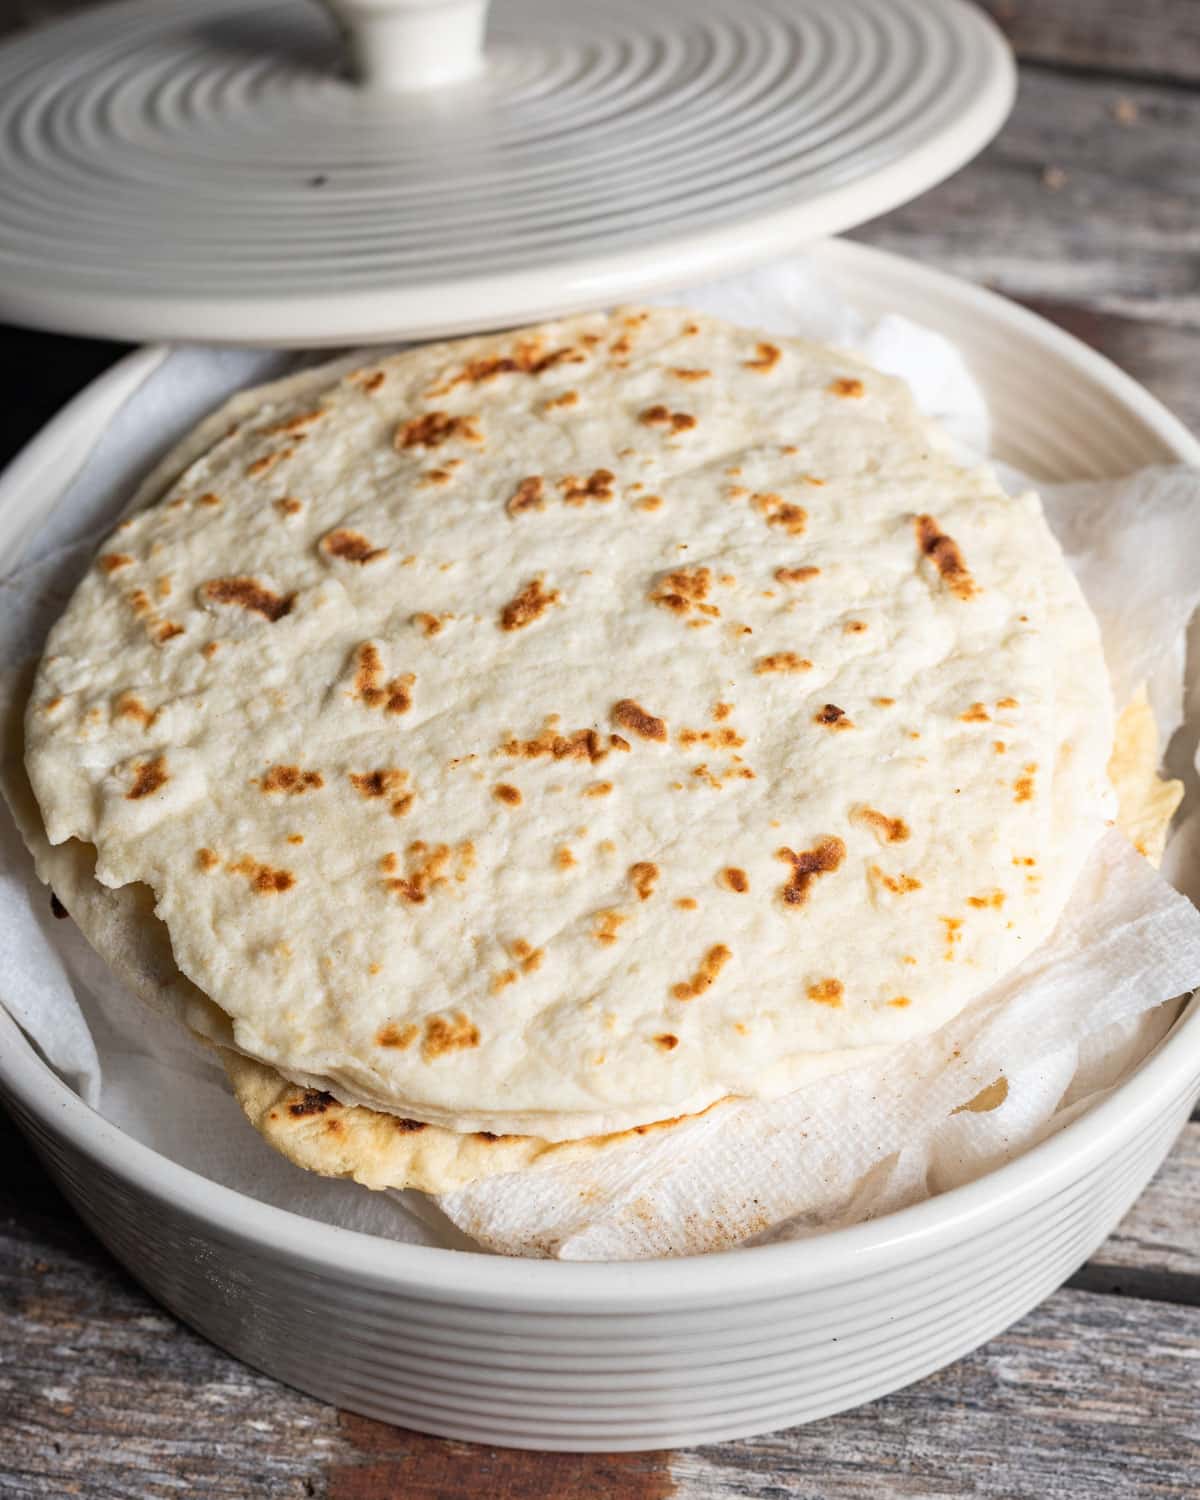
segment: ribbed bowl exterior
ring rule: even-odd
[[[651,1310],[636,1296],[600,1312],[523,1309],[464,1293],[452,1300],[373,1284],[330,1263],[316,1270],[284,1246],[269,1249],[180,1210],[58,1138],[51,1127],[10,1096],[6,1101],[70,1202],[107,1247],[161,1303],[224,1349],[292,1386],[365,1415],[440,1435],[504,1445],[606,1451],[688,1445],[794,1425],[860,1404],[921,1378],[987,1340],[1039,1302],[1095,1250],[1141,1191],[1171,1146],[1200,1090],[1200,1062],[1195,1077],[1110,1156],[982,1236],[951,1237],[889,1268],[856,1265],[842,1281],[805,1286],[802,1246],[798,1246],[796,1288],[755,1296],[754,1275],[695,1306]]]
[[[1200,1093],[1200,1002],[1194,1002],[1154,1057],[1109,1098],[1026,1155],[976,1183],[877,1222],[798,1242],[681,1262],[583,1266],[503,1261],[476,1254],[393,1244],[302,1220],[201,1180],[129,1139],[89,1111],[39,1060],[0,1010],[0,1093],[65,1193],[94,1232],[158,1300],[221,1347],[293,1386],[366,1415],[437,1434],[513,1446],[608,1451],[701,1443],[793,1425],[857,1405],[919,1378],[983,1343],[1033,1306],[1094,1252],[1152,1176]],[[955,338],[989,395],[998,455],[1043,478],[1087,478],[1156,463],[1200,463],[1200,446],[1145,391],[1067,335],[994,296],[879,251],[833,242],[812,251],[817,267],[868,314],[899,310]],[[96,429],[158,354],[143,350],[100,379],[37,438],[5,476],[0,514],[0,557],[12,557],[44,512],[45,477],[60,453]]]

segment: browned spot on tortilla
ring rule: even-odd
[[[1006,753],[1008,748],[1006,743],[999,740],[992,741],[992,747],[995,753],[1000,754]]]
[[[179,623],[168,620],[160,623],[155,632],[155,640],[160,644],[179,635],[185,633],[185,628]]]
[[[611,712],[611,717],[616,724],[643,739],[665,743],[668,737],[667,726],[664,720],[650,713],[632,699],[622,699],[615,704]]]
[[[517,982],[518,976],[515,970],[507,969],[494,974],[490,986],[491,993],[498,993],[508,986]]]
[[[558,760],[567,759],[586,760],[594,764],[606,757],[609,751],[598,732],[592,728],[581,729],[564,734],[559,732],[550,721],[536,737],[522,740],[510,735],[498,748],[497,753],[516,758],[535,759],[544,756]]]
[[[257,894],[276,894],[288,891],[297,883],[293,873],[285,869],[274,868],[262,862],[257,861],[247,854],[235,861],[226,864],[226,869],[232,873],[247,876]]]
[[[719,615],[719,610],[714,606],[703,604],[710,592],[712,581],[711,571],[706,566],[676,570],[663,575],[657,580],[647,596],[649,601],[676,613],[685,615],[695,609],[714,615]]]
[[[120,719],[126,718],[135,720],[141,724],[144,729],[149,729],[157,719],[157,711],[150,711],[134,693],[126,691],[121,693],[116,700],[113,711],[113,717]]]
[[[129,604],[135,615],[140,617],[152,611],[152,602],[148,593],[142,589],[137,589],[127,596]]]
[[[482,356],[470,361],[442,384],[429,390],[428,395],[434,397],[447,394],[461,384],[471,385],[484,383],[505,374],[518,373],[535,376],[564,363],[577,364],[586,362],[586,356],[578,348],[568,345],[543,353],[541,336],[534,335],[518,342],[511,354]]]
[[[555,851],[554,862],[558,869],[566,870],[576,865],[577,861],[571,849],[567,846],[561,846]]]
[[[347,383],[357,386],[366,393],[373,393],[381,387],[386,377],[384,371],[363,368],[349,373],[345,378]]]
[[[473,416],[453,416],[443,411],[432,411],[401,424],[396,430],[393,441],[395,448],[400,451],[416,448],[434,449],[455,438],[481,445],[483,438],[478,428],[477,418]]]
[[[294,845],[302,845],[304,842],[304,836],[298,833],[294,833],[287,836],[287,843]]]
[[[522,972],[527,973],[535,972],[541,965],[546,952],[543,948],[535,948],[531,943],[524,939],[516,939],[511,944],[509,950],[515,960],[519,962]]]
[[[533,475],[522,479],[506,504],[507,515],[514,517],[526,511],[544,509],[544,481],[541,476]]]
[[[387,1023],[378,1032],[375,1039],[376,1045],[386,1048],[402,1050],[407,1049],[417,1037],[420,1028],[413,1024],[399,1025],[395,1023]]]
[[[452,614],[437,615],[426,612],[418,612],[411,616],[411,622],[419,627],[425,638],[430,638],[440,633],[444,627],[445,620],[453,619]]]
[[[696,971],[688,981],[678,982],[672,986],[670,992],[673,998],[680,1001],[689,1001],[698,997],[713,985],[724,967],[732,957],[732,951],[722,943],[709,948]]]
[[[749,889],[749,880],[745,871],[738,867],[725,867],[718,876],[718,883],[725,888],[735,893],[746,893]]]
[[[435,467],[424,472],[421,476],[419,481],[422,486],[443,486],[450,483],[453,477],[450,468],[446,467]]]
[[[1015,796],[1013,800],[1019,804],[1034,799],[1035,785],[1034,777],[1037,770],[1037,763],[1030,762],[1024,768],[1025,774],[1019,778],[1013,783]]]
[[[908,996],[898,996],[887,1001],[887,1005],[897,1008],[903,1008],[907,1007],[912,1003]]]
[[[644,901],[651,898],[660,875],[660,870],[656,863],[646,861],[640,861],[631,865],[627,873],[640,901]]]
[[[387,555],[387,549],[376,547],[361,533],[349,529],[339,528],[328,533],[321,542],[321,548],[327,555],[359,565],[363,565]]]
[[[1010,710],[1020,707],[1017,699],[1010,697],[1006,697],[997,701],[996,708]]]
[[[996,889],[988,893],[982,895],[967,897],[967,905],[977,909],[1001,909],[1005,903],[1006,897],[1004,890]]]
[[[382,706],[386,714],[402,714],[412,706],[411,690],[416,680],[414,674],[406,673],[384,682],[382,661],[377,647],[369,641],[360,644],[356,649],[355,658],[356,668],[352,696],[362,701],[367,708],[373,710]]]
[[[757,371],[761,373],[766,373],[773,369],[782,357],[781,350],[776,346],[768,342],[759,342],[756,346],[756,357],[742,362],[744,368]]]
[[[324,786],[324,779],[320,772],[311,770],[303,771],[298,766],[278,764],[269,769],[260,782],[261,790],[267,794],[282,793],[288,795],[301,795],[311,790],[317,790]]]
[[[109,553],[99,557],[97,565],[102,572],[109,575],[134,563],[135,559],[131,555],[120,553]]]
[[[946,584],[957,597],[966,601],[975,596],[978,590],[956,542],[941,530],[935,518],[927,514],[915,516],[914,523],[919,547],[923,555],[929,558]]]
[[[496,799],[510,806],[519,806],[522,802],[522,795],[519,789],[511,784],[499,783],[494,786],[493,795]]]
[[[169,779],[165,756],[160,754],[148,761],[138,762],[134,768],[134,781],[125,795],[127,800],[137,800],[156,793]]]
[[[959,716],[961,722],[990,722],[990,715],[982,702],[975,702]]]
[[[663,1033],[655,1036],[654,1041],[659,1047],[666,1051],[673,1050],[678,1044],[678,1037],[670,1033]]]
[[[591,935],[599,944],[610,945],[616,942],[619,928],[629,919],[623,914],[613,909],[606,909],[594,913],[595,924]]]
[[[779,848],[776,852],[777,858],[792,864],[792,875],[779,891],[784,903],[791,906],[800,906],[806,903],[813,881],[819,876],[836,871],[844,860],[846,852],[844,842],[836,836],[826,836],[817,840],[811,849],[797,853],[786,847]]]
[[[160,599],[164,599],[169,598],[173,590],[173,583],[170,575],[162,575],[156,581],[156,593]]]
[[[906,841],[910,836],[910,828],[901,818],[892,818],[870,807],[860,806],[854,808],[851,813],[852,820],[870,829],[881,844],[892,844]]]
[[[409,778],[409,772],[390,766],[362,773],[347,772],[348,778],[357,792],[366,799],[392,798],[391,811],[394,816],[402,816],[409,811],[415,799],[412,793],[405,791]]]
[[[915,877],[905,874],[893,876],[884,871],[878,865],[871,865],[869,871],[870,876],[894,894],[904,894],[922,888],[922,882]]]
[[[499,624],[501,629],[509,632],[524,628],[538,619],[551,607],[559,602],[561,595],[558,589],[543,590],[541,577],[529,581],[516,596],[503,606],[499,614]]]
[[[263,435],[291,435],[298,432],[302,432],[323,418],[326,413],[324,409],[313,409],[279,421],[258,430]]]
[[[567,390],[545,402],[543,410],[551,411],[573,407],[578,404],[579,400],[578,392],[574,390]]]
[[[716,729],[697,730],[685,727],[677,732],[677,741],[681,746],[688,747],[699,744],[712,748],[723,748],[736,749],[745,745],[745,738],[732,726],[727,725]]]
[[[435,1016],[427,1018],[420,1056],[427,1062],[455,1051],[474,1048],[479,1045],[480,1037],[479,1030],[462,1011],[458,1011],[450,1018]]]
[[[327,1092],[310,1089],[304,1091],[300,1098],[289,1103],[287,1107],[289,1115],[296,1118],[323,1114],[332,1107],[340,1107],[333,1095]]]
[[[272,503],[274,507],[281,515],[290,516],[297,514],[303,509],[303,502],[293,497],[285,496],[275,499]]]
[[[853,722],[849,719],[844,710],[833,704],[825,704],[814,716],[813,722],[837,730],[851,729],[855,727]]]
[[[255,478],[267,473],[279,463],[291,457],[296,450],[294,446],[288,446],[265,454],[250,463],[244,471],[246,477]]]
[[[604,780],[591,783],[583,789],[583,795],[594,798],[609,795],[613,790],[613,785],[611,781]]]
[[[669,372],[674,378],[689,382],[701,381],[711,378],[711,371],[703,368],[672,367]]]
[[[868,628],[867,622],[855,619],[852,619],[845,622],[843,627],[844,633],[864,633]]]
[[[558,487],[566,504],[578,507],[593,501],[601,503],[611,501],[613,497],[614,474],[606,469],[596,469],[586,480],[574,475],[567,475],[558,482]]]
[[[206,872],[215,869],[220,863],[219,856],[210,848],[204,847],[197,850],[196,860],[199,867]]]
[[[655,404],[639,413],[638,421],[645,425],[664,428],[677,432],[693,429],[697,424],[696,416],[682,412],[671,412],[665,405]]]
[[[637,502],[637,509],[647,512],[655,511],[661,507],[663,503],[661,496],[655,494],[651,494],[644,497]]]
[[[771,653],[755,660],[754,669],[756,675],[763,675],[775,673],[802,673],[812,669],[812,661],[792,651]]]
[[[786,584],[797,584],[806,582],[819,575],[821,571],[819,567],[813,566],[801,566],[793,568],[780,567],[775,570],[774,577],[778,582]]]
[[[412,904],[422,904],[432,891],[449,883],[451,878],[460,883],[466,879],[475,862],[475,848],[469,840],[452,847],[444,843],[432,847],[421,841],[413,841],[407,849],[408,871],[404,876],[395,876],[384,881],[385,888]],[[394,856],[392,865],[384,868],[396,869]],[[452,876],[450,869],[452,862],[456,862]]]
[[[939,918],[945,929],[946,948],[944,955],[946,961],[954,961],[954,948],[961,940],[963,919],[943,916]]]
[[[825,978],[808,986],[806,992],[809,999],[815,1002],[837,1008],[842,1007],[844,992],[844,984],[836,978]]]
[[[783,500],[782,496],[774,492],[755,492],[750,497],[751,507],[764,517],[767,525],[783,529],[788,535],[797,536],[805,532],[808,516],[803,507]]]
[[[274,623],[291,612],[296,594],[281,595],[268,588],[253,577],[238,576],[212,579],[201,585],[200,591],[204,599],[213,603],[234,605],[260,615]]]
[[[200,648],[202,654],[205,658],[210,659],[216,655],[220,648],[220,641],[210,641]]]
[[[862,381],[858,378],[840,377],[830,383],[828,389],[831,393],[843,398],[861,398],[866,391]]]

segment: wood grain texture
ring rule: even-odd
[[[1021,61],[1052,63],[1130,76],[1147,75],[1182,81],[1200,81],[1200,8],[1186,0],[1080,0],[978,0],[1006,34]]]
[[[1121,88],[1108,80],[1025,68],[1013,114],[993,144],[970,166],[913,202],[855,231],[853,237],[950,270],[1020,298],[1081,305],[1106,314],[1200,328],[1200,92],[1149,84]],[[1138,112],[1132,123],[1121,122],[1122,100]]]

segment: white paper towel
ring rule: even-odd
[[[728,1107],[675,1132],[641,1141],[595,1168],[551,1168],[473,1185],[440,1201],[447,1214],[406,1212],[413,1199],[315,1178],[279,1158],[245,1124],[218,1069],[200,1049],[123,992],[69,922],[55,921],[5,810],[0,845],[0,997],[64,1078],[111,1121],[176,1161],[252,1196],[315,1218],[411,1242],[464,1244],[451,1220],[501,1251],[603,1259],[692,1251],[748,1237],[789,1236],[878,1214],[968,1179],[1027,1148],[1123,1076],[1154,1044],[1171,1018],[1159,1003],[1200,981],[1200,917],[1114,835],[1106,840],[1053,943],[933,1040],[912,1044],[886,1066],[825,1081],[785,1100]],[[1183,710],[1183,633],[1200,593],[1200,475],[1164,468],[1111,484],[1060,487],[1044,498],[1104,628],[1106,651],[1119,687],[1148,677],[1162,726],[1174,730]],[[273,354],[188,349],[171,353],[118,413],[15,576],[0,581],[0,651],[10,663],[35,652],[122,501],[155,458],[225,394],[313,359]],[[805,335],[840,344],[909,381],[923,410],[937,417],[966,450],[983,451],[987,438],[987,409],[960,355],[945,339],[895,316],[868,326],[797,259],[687,293],[688,304],[786,335]],[[1009,1085],[1003,1104],[986,1114],[953,1111],[1002,1074]],[[1200,866],[1190,855],[1175,860],[1181,882]]]

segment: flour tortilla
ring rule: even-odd
[[[0,727],[3,733],[0,785],[42,880],[55,890],[84,935],[126,987],[144,1003],[190,1028],[198,1040],[215,1043],[237,1099],[251,1124],[292,1163],[325,1176],[350,1178],[372,1189],[415,1189],[437,1195],[482,1178],[630,1147],[646,1137],[647,1129],[554,1144],[536,1137],[452,1132],[367,1108],[343,1105],[326,1091],[301,1087],[267,1066],[231,1050],[232,1032],[226,1017],[177,969],[164,925],[154,916],[150,891],[140,884],[110,889],[94,881],[94,850],[76,841],[49,846],[24,770],[22,751],[23,711],[33,673],[27,670],[0,681]],[[1108,774],[1119,794],[1118,826],[1154,865],[1159,863],[1169,823],[1182,795],[1182,784],[1159,776],[1159,741],[1143,688],[1121,713]],[[680,1121],[657,1122],[650,1130],[672,1128]],[[983,1096],[969,1107],[987,1107]]]
[[[239,400],[240,427],[198,457],[165,500],[116,536],[51,637],[27,725],[28,766],[52,839],[95,843],[101,882],[152,886],[180,969],[231,1018],[233,1044],[301,1083],[457,1130],[572,1138],[701,1108],[725,1095],[792,1087],[816,1055],[890,1044],[935,1028],[1045,935],[1104,816],[1110,716],[1094,621],[1074,609],[1090,712],[1064,737],[1055,692],[1052,617],[1075,588],[1032,498],[1006,500],[987,472],[958,469],[898,383],[835,353],[675,312],[654,311],[429,349]],[[837,843],[836,867],[806,878],[802,859]],[[908,835],[892,844],[869,809]],[[598,756],[555,756],[555,740]],[[361,796],[353,776],[386,792]]]

